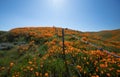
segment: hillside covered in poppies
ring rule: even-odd
[[[65,29],[54,27],[26,27],[22,28],[16,28],[9,31],[0,31],[0,77],[119,77],[120,75],[120,29],[116,30],[110,30],[95,32],[83,32],[70,29],[66,28]]]

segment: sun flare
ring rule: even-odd
[[[65,1],[67,0],[52,0],[52,3],[53,7],[59,8],[63,8],[64,4],[65,6]]]

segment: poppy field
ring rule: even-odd
[[[1,37],[3,38],[1,42],[8,42],[13,44],[14,45],[12,49],[6,50],[0,50],[0,77],[119,77],[120,75],[120,58],[115,56],[111,55],[112,54],[116,54],[114,55],[120,56],[120,45],[119,34],[116,31],[111,31],[111,36],[109,33],[106,37],[105,32],[96,33],[84,32],[82,32],[69,29],[64,29],[64,47],[63,44],[62,28],[50,27],[27,27],[23,28],[18,28],[10,30],[8,33]],[[111,54],[106,53],[104,50],[107,50],[111,53]],[[23,44],[19,44],[20,42],[24,42]],[[100,51],[100,48],[105,49]],[[92,44],[96,44],[93,47]],[[92,43],[91,45],[87,43]],[[115,36],[115,34],[118,34],[118,35]]]

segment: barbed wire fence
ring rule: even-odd
[[[92,43],[85,40],[85,41],[81,38],[74,35],[70,35],[75,38],[76,38],[76,39],[81,41],[82,42],[86,44],[88,44],[96,48],[102,52],[104,52],[110,55],[115,57],[116,58],[120,58],[120,56],[119,56],[115,54],[113,54],[109,51],[102,48],[103,47],[100,48],[96,45]],[[67,75],[67,77],[71,77],[70,71],[66,60],[65,47],[64,43],[65,41],[64,37],[65,35],[64,28],[62,28],[62,39],[63,45],[62,43],[63,47],[62,45],[63,53],[63,58],[65,62],[66,69]],[[79,70],[77,68],[76,71],[77,72],[79,77],[83,77],[82,76]],[[70,58],[74,61],[73,62],[72,66],[77,66],[77,65],[72,57]],[[56,30],[57,30],[57,29],[56,28]],[[57,33],[56,32],[56,34],[57,34]]]
[[[67,75],[67,77],[72,77],[71,72],[70,74],[70,70],[67,63],[66,59],[65,46],[64,41],[65,43],[64,35],[65,37],[64,28],[62,28],[62,39],[63,47],[62,45],[63,53],[63,58],[65,63]],[[82,77],[80,72],[77,68],[76,71],[77,72],[79,77]],[[73,61],[73,65],[71,66],[76,66],[77,65],[72,57],[71,58]]]
[[[106,50],[103,48],[102,47],[100,48],[96,45],[90,42],[82,40],[82,37],[81,39],[75,36],[72,37],[74,37],[82,42],[85,42],[83,43],[88,44],[96,48],[101,51],[106,52],[108,54],[117,58],[120,58],[120,56],[116,55],[117,54],[112,54],[110,51]]]
[[[66,77],[71,77],[71,76],[68,65],[67,64],[65,52],[65,47],[64,40],[65,42],[64,35],[64,29],[62,27],[62,47],[63,53],[63,57],[65,64],[67,74]]]

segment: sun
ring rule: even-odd
[[[67,0],[52,0],[52,3],[53,7],[58,8],[63,8],[64,4],[65,6],[65,1]]]
[[[68,0],[47,0],[48,6],[49,9],[55,13],[59,13],[64,11],[68,6]]]
[[[63,4],[65,0],[52,0],[53,4],[56,4],[54,5],[59,4]]]

